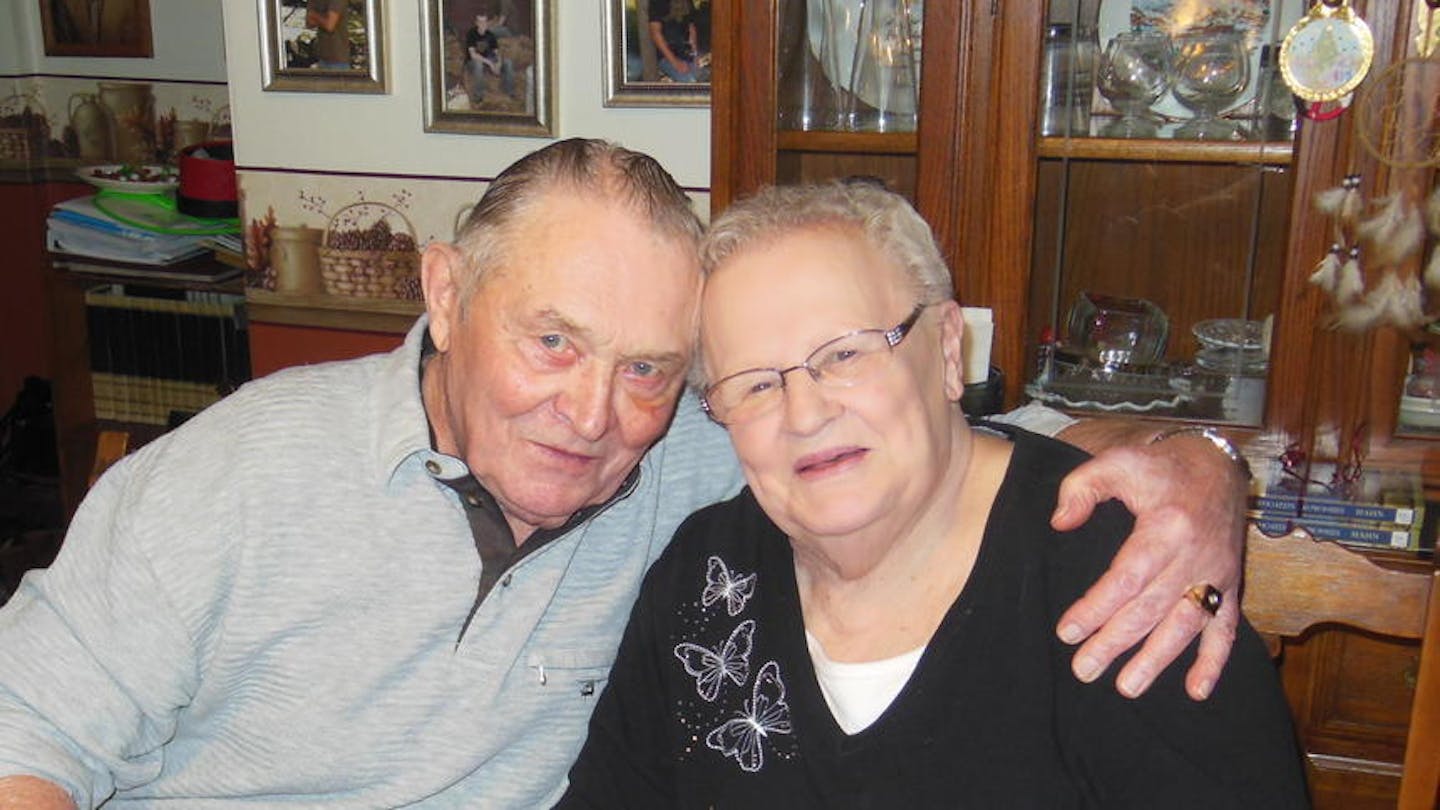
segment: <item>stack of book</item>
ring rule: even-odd
[[[167,265],[206,253],[210,250],[203,243],[204,235],[192,234],[164,233],[119,220],[99,207],[94,196],[63,201],[54,207],[47,220],[47,248],[53,252],[146,265]]]
[[[1335,465],[1315,463],[1302,476],[1285,470],[1281,462],[1273,461],[1256,479],[1256,487],[1249,499],[1249,519],[1264,532],[1275,536],[1301,527],[1317,538],[1358,546],[1417,550],[1421,545],[1425,511],[1423,482],[1418,470],[1364,469],[1355,480],[1346,482],[1335,479]]]

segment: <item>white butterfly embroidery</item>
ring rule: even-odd
[[[754,773],[760,770],[764,762],[764,741],[772,734],[790,734],[792,730],[788,705],[785,700],[785,689],[775,661],[769,661],[760,669],[752,688],[752,699],[746,702],[742,713],[711,731],[706,738],[706,746],[735,759],[743,771]]]
[[[707,608],[721,599],[725,600],[728,613],[732,617],[738,615],[744,608],[747,601],[754,593],[757,575],[738,576],[717,556],[710,556],[707,562],[706,585],[702,594],[702,605]]]
[[[746,620],[736,627],[725,642],[715,650],[689,642],[681,642],[674,647],[674,654],[682,663],[687,673],[696,678],[696,691],[704,700],[714,702],[726,677],[737,686],[742,686],[749,676],[750,668],[749,659],[753,646],[754,620]]]

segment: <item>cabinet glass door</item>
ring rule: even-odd
[[[891,188],[913,199],[916,181],[915,155],[921,73],[923,0],[780,0],[776,7],[774,56],[775,70],[775,183],[794,183],[857,175],[879,178]]]
[[[1264,409],[1272,318],[1280,305],[1292,187],[1291,160],[1295,102],[1287,89],[1272,80],[1278,43],[1303,10],[1299,2],[1256,0],[1199,4],[1177,0],[1058,1],[1052,4],[1040,56],[1037,189],[1029,307],[1030,397],[1066,409],[1260,425]]]
[[[777,123],[780,130],[851,132],[914,132],[917,119],[923,13],[923,0],[780,0],[777,30]]]

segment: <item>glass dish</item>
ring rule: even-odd
[[[1204,348],[1238,349],[1251,351],[1264,349],[1264,322],[1241,319],[1211,319],[1198,322],[1192,328],[1192,333]]]
[[[1024,392],[1032,399],[1056,407],[1113,413],[1130,413],[1251,425],[1258,424],[1264,401],[1265,381],[1264,377],[1240,376],[1207,370],[1195,364],[1181,362],[1119,368],[1102,366],[1091,360],[1059,352],[1052,357],[1038,377],[1027,384]]]

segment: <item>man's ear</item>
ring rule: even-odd
[[[947,397],[952,401],[959,401],[964,393],[963,375],[964,371],[963,340],[964,326],[962,312],[959,304],[952,300],[934,305],[939,311],[939,318],[942,350],[944,383]]]
[[[451,332],[459,321],[462,301],[459,280],[465,268],[465,258],[457,247],[450,243],[436,241],[429,244],[422,254],[420,273],[426,311],[429,317],[429,330],[431,338],[437,350],[443,352],[447,350]]]

